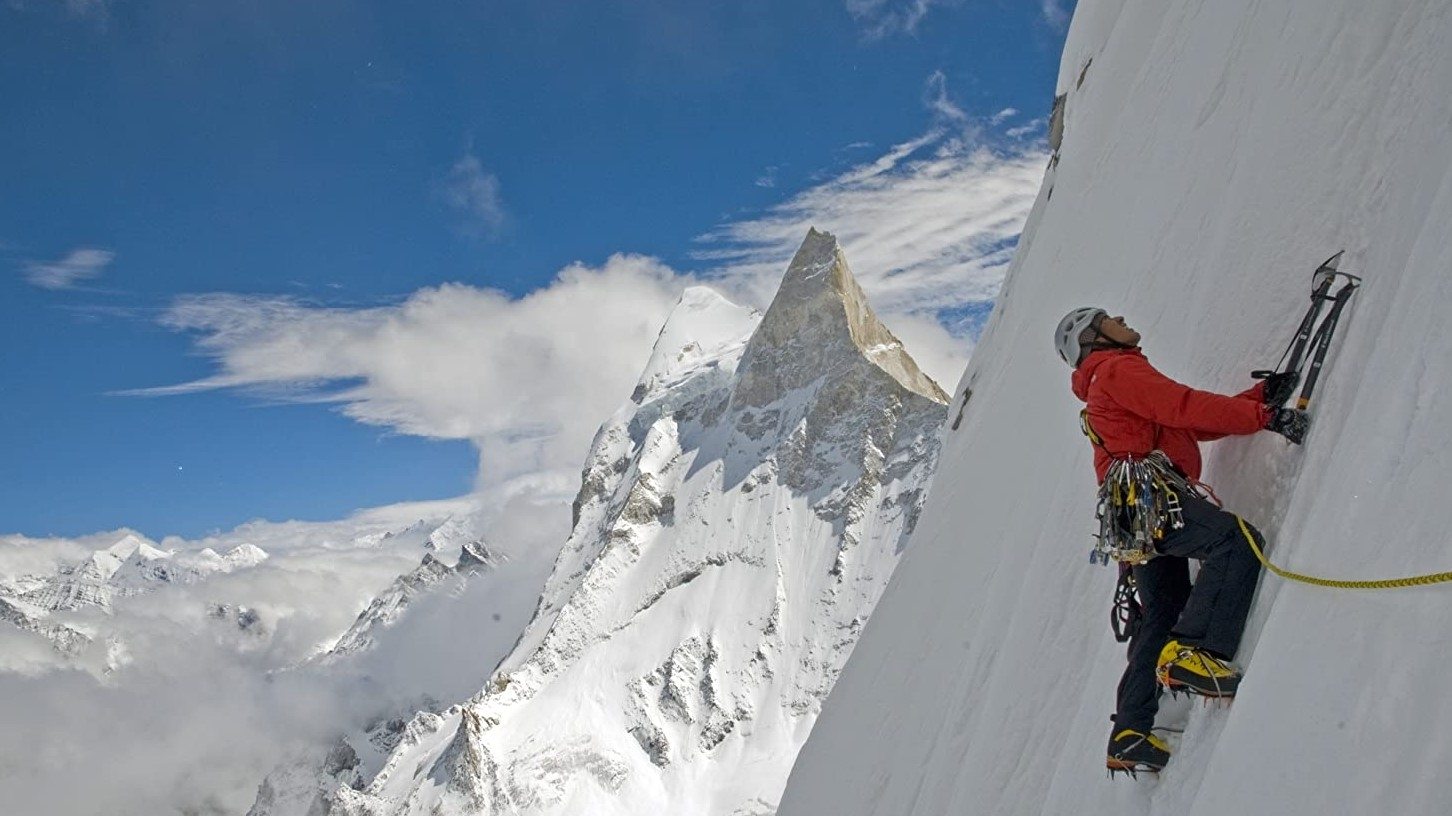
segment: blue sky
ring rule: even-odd
[[[1052,94],[1069,2],[626,2],[194,3],[177,0],[2,0],[0,13],[0,299],[0,446],[6,453],[0,532],[71,535],[125,525],[152,535],[195,535],[258,517],[331,519],[363,506],[450,495],[579,466],[590,431],[626,395],[661,317],[679,286],[704,276],[759,295],[805,221],[840,233],[869,294],[946,370],[958,363],[984,310],[1040,157],[1035,141]],[[545,324],[558,334],[591,322],[622,326],[608,367],[535,337],[536,369],[472,376],[479,353]],[[884,209],[915,219],[913,206],[943,220],[943,246],[974,248],[949,258],[934,244],[918,260],[851,220]],[[983,193],[962,207],[1014,211],[1006,222],[955,234],[953,195],[971,187]],[[536,421],[482,419],[541,404],[569,405]],[[515,455],[531,436],[559,437],[558,450]],[[449,353],[456,355],[435,377],[399,383]],[[934,200],[902,180],[947,179]],[[533,394],[527,406],[498,407],[502,390]],[[950,326],[940,338],[916,317]],[[479,335],[481,320],[505,333]]]

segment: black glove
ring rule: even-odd
[[[1286,408],[1275,408],[1265,428],[1281,435],[1294,444],[1301,444],[1309,425],[1309,415],[1304,411]]]
[[[1290,397],[1299,381],[1299,372],[1282,372],[1271,374],[1265,377],[1262,402],[1269,406],[1280,406]]]

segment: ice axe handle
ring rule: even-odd
[[[1254,379],[1266,379],[1276,374],[1277,372],[1270,370],[1256,370],[1251,372],[1251,377]]]

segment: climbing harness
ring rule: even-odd
[[[1360,276],[1339,271],[1338,267],[1345,251],[1341,250],[1322,263],[1313,274],[1311,302],[1286,350],[1274,370],[1258,370],[1251,373],[1254,378],[1263,379],[1279,373],[1291,373],[1300,379],[1307,352],[1310,351],[1309,366],[1295,407],[1300,410],[1307,410],[1342,312],[1361,282]],[[1345,279],[1345,284],[1332,295],[1331,288],[1337,278]],[[1317,322],[1324,310],[1326,318]]]
[[[1331,579],[1304,574],[1285,569],[1270,562],[1244,520],[1236,516],[1241,531],[1255,556],[1266,569],[1284,579],[1327,588],[1352,589],[1389,589],[1431,585],[1452,582],[1452,571],[1426,574],[1393,579],[1371,580],[1353,580]]]

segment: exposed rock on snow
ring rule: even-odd
[[[405,814],[767,814],[772,810],[791,762],[885,583],[913,525],[936,454],[945,398],[872,314],[831,235],[811,232],[764,319],[704,288],[688,289],[666,325],[630,402],[601,427],[591,448],[575,505],[576,522],[519,643],[480,693],[432,718],[396,749],[361,786],[337,785],[326,800],[332,814]],[[306,811],[264,804],[261,796],[254,816],[282,816]]]
[[[0,596],[0,620],[6,621],[23,630],[33,632],[45,638],[63,655],[75,656],[94,640],[90,635],[74,627],[45,620],[48,611],[28,605],[24,602]]]

